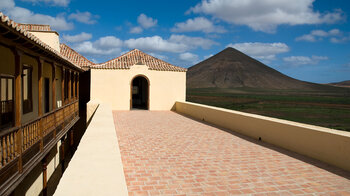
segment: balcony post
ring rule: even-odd
[[[55,111],[57,103],[56,102],[56,64],[54,63],[52,63],[52,110]],[[56,137],[56,127],[57,129],[56,114],[54,113],[50,114],[53,115],[54,127],[55,127],[53,133],[54,137]]]
[[[21,125],[22,110],[22,106],[21,101],[22,101],[21,97],[22,79],[22,71],[23,67],[22,62],[22,57],[23,53],[20,51],[16,49],[14,50],[15,60],[15,126],[18,127]]]
[[[17,140],[16,144],[17,146],[17,152],[19,156],[18,161],[18,169],[19,173],[22,173],[23,168],[22,163],[22,131],[20,127],[21,126],[22,114],[22,98],[21,94],[22,90],[22,68],[23,70],[22,60],[23,52],[15,48],[13,51],[15,58],[15,83],[14,87],[15,91],[15,98],[14,96],[15,104],[14,103],[15,110],[14,108],[15,114],[15,127],[18,127],[19,129],[16,136]]]
[[[57,105],[56,100],[56,66],[54,62],[52,65],[52,110],[54,110],[58,107],[55,106]]]
[[[43,151],[43,123],[41,118],[43,114],[43,100],[42,102],[43,96],[43,71],[44,61],[43,59],[39,57],[37,60],[38,62],[38,117],[40,118],[39,123],[40,144],[40,151]]]

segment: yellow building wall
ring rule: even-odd
[[[43,32],[45,31],[39,32],[32,31],[29,33],[31,33],[37,37],[42,41],[44,42],[52,48],[59,52],[60,50],[59,36],[57,32],[51,31]]]
[[[118,69],[119,70],[111,69],[91,69],[91,100],[94,100],[110,104],[113,110],[130,110],[131,89],[130,87],[133,78],[138,75],[143,75],[147,77],[150,83],[149,86],[149,110],[171,110],[174,106],[176,101],[185,101],[186,93],[186,72],[159,71],[153,70],[148,70],[148,67],[144,65],[135,65],[128,69],[124,70]]]
[[[15,72],[15,57],[12,51],[9,49],[1,45],[0,46],[0,58],[1,56],[0,65],[0,74],[6,74],[14,76]]]

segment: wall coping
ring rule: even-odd
[[[311,129],[315,131],[331,134],[334,134],[342,136],[350,137],[350,132],[343,131],[324,127],[313,125],[302,123],[286,120],[270,117],[254,114],[233,110],[212,106],[201,104],[191,102],[183,101],[178,101],[176,102],[203,107],[208,108],[220,111],[225,112],[231,113],[253,118],[271,121],[278,123],[295,126],[303,128]]]

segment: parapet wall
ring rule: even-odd
[[[257,139],[261,138],[262,141],[272,144],[297,153],[311,157],[346,170],[350,172],[350,133],[326,128],[283,120],[252,114],[225,109],[187,102],[176,102],[176,112],[192,117],[199,120],[203,120],[214,125],[225,128],[244,135]]]

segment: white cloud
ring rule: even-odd
[[[295,0],[292,2],[289,0],[215,0],[202,0],[202,2],[191,8],[188,12],[208,14],[232,24],[241,25],[246,25],[256,31],[261,31],[271,33],[275,32],[277,26],[283,24],[292,25],[315,24],[331,24],[345,19],[343,12],[339,9],[332,12],[320,13],[313,10],[313,2],[316,0]]]
[[[346,36],[344,37],[334,37],[330,38],[330,42],[335,43],[344,43],[349,41],[350,40],[350,36]]]
[[[121,54],[121,49],[125,47],[131,49],[135,48],[146,51],[158,58],[166,60],[168,56],[160,55],[159,52],[184,53],[192,49],[195,49],[200,47],[205,48],[209,48],[216,43],[211,40],[198,37],[190,37],[182,35],[173,35],[168,39],[164,39],[159,36],[145,37],[141,37],[136,39],[120,40],[119,38],[112,36],[108,36],[102,37],[95,41],[85,41],[80,43],[76,43],[73,47],[76,51],[86,55],[97,55],[101,56],[108,55],[117,55]],[[74,39],[70,37],[67,39],[71,38],[70,40],[74,40]]]
[[[290,65],[294,66],[309,65],[315,65],[319,63],[319,62],[324,60],[328,60],[328,57],[324,56],[310,56],[312,57],[304,56],[289,56],[291,57],[287,57],[283,58],[284,61]]]
[[[63,40],[69,42],[73,43],[80,42],[84,41],[89,40],[92,38],[92,34],[83,32],[82,33],[75,35],[64,35],[62,36]]]
[[[102,37],[93,43],[99,48],[105,49],[109,50],[107,49],[114,49],[112,48],[118,47],[118,48],[122,47],[123,43],[123,41],[118,38],[117,38],[113,36],[104,36],[106,37]]]
[[[147,29],[153,27],[157,25],[157,20],[147,16],[143,13],[139,15],[137,19],[139,26],[132,27],[132,26],[133,25],[129,24],[131,26],[129,32],[134,34],[138,34],[142,33],[144,29]]]
[[[149,53],[150,55],[159,59],[163,60],[167,60],[169,58],[167,56],[156,53]]]
[[[99,16],[98,15],[94,15],[89,12],[85,11],[87,12],[81,12],[77,10],[76,13],[73,13],[68,16],[69,19],[72,19],[85,24],[93,24],[97,23],[97,20],[95,20],[99,18]]]
[[[73,23],[67,22],[63,15],[58,15],[55,17],[47,15],[35,13],[25,8],[20,7],[16,6],[13,0],[1,0],[0,3],[0,10],[2,11],[12,19],[17,22],[20,23],[42,24],[47,24],[51,26],[53,30],[59,30],[63,31],[66,30],[70,30],[74,27]]]
[[[68,5],[70,2],[70,0],[22,0],[22,1],[35,3],[35,4],[39,3],[38,4],[42,2],[52,5],[59,6],[68,6]]]
[[[143,29],[141,27],[137,26],[136,27],[132,27],[129,32],[131,33],[138,34],[143,32]]]
[[[198,62],[199,58],[198,59],[198,55],[188,52],[184,53],[182,53],[179,55],[179,59],[190,63],[194,63]]]
[[[146,29],[156,26],[158,21],[156,20],[158,19],[154,19],[150,17],[148,17],[144,14],[143,13],[139,15],[137,19],[137,20],[139,24],[140,25],[144,28]]]
[[[143,50],[149,51],[164,52],[176,52],[174,53],[182,52],[188,49],[187,45],[182,43],[174,43],[167,40],[164,40],[162,37],[158,36],[154,36],[150,37],[143,37],[135,39],[130,39],[125,41],[125,45],[129,48],[137,48]]]
[[[1,0],[0,3],[0,9],[2,10],[11,9],[15,7],[15,5],[14,0]]]
[[[320,30],[314,30],[309,33],[310,34],[305,34],[301,36],[296,38],[295,40],[298,41],[302,41],[313,42],[320,41],[327,37],[331,37],[331,42],[333,39],[337,39],[334,37],[342,37],[343,33],[338,29],[333,29],[328,31]]]
[[[209,49],[212,45],[216,45],[219,44],[209,39],[207,39],[200,37],[193,37],[182,35],[174,35],[174,34],[170,36],[169,41],[176,43],[182,43],[186,44],[189,48],[194,49],[200,47],[204,49]]]
[[[106,37],[102,37],[97,40],[93,42],[89,41],[87,41],[74,45],[73,48],[77,51],[85,55],[95,55],[99,56],[112,55],[119,55],[121,51],[121,47],[123,46],[123,41],[113,36],[104,36]]]
[[[211,54],[210,54],[205,56],[204,55],[204,59],[207,59],[215,55]]]
[[[304,41],[311,42],[315,42],[317,41],[316,37],[310,34],[305,34],[301,36],[296,38],[295,40],[298,41]]]
[[[226,47],[232,47],[250,56],[263,60],[273,60],[275,59],[277,54],[284,53],[289,51],[289,47],[284,43],[265,43],[257,42],[251,43],[253,42],[249,42],[245,43],[242,43],[230,44]]]
[[[182,53],[191,49],[195,49],[199,47],[206,49],[210,48],[213,44],[217,43],[211,40],[198,37],[191,37],[183,35],[171,35],[169,39],[167,40],[159,36],[145,37],[138,38],[136,39],[129,39],[124,42],[127,47],[130,48],[136,48],[147,51],[156,52],[163,52]]]
[[[341,34],[343,33],[338,29],[333,29],[329,31],[328,34],[332,36],[342,35]]]
[[[188,19],[186,22],[176,23],[174,28],[171,29],[171,31],[176,32],[190,32],[201,31],[207,33],[223,33],[227,31],[221,26],[218,26],[214,25],[211,21],[203,17],[197,17],[193,19]]]

